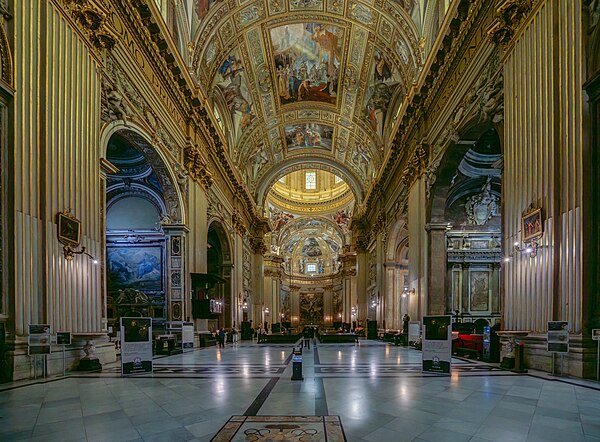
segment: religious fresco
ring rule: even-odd
[[[365,113],[372,128],[381,136],[383,136],[384,123],[388,110],[388,106],[400,82],[400,76],[393,66],[391,62],[381,50],[375,49],[373,63],[371,69],[372,74],[368,89],[365,98]]]
[[[187,15],[188,20],[190,24],[190,35],[193,37],[200,26],[203,19],[207,16],[210,9],[218,0],[183,0],[183,4]]]
[[[291,220],[294,218],[293,214],[288,213],[269,207],[270,214],[271,214],[270,218],[273,225],[274,231],[278,231]]]
[[[322,251],[316,239],[311,237],[305,240],[301,253],[303,256],[314,257],[322,255]]]
[[[231,53],[221,65],[218,70],[214,86],[216,92],[221,94],[230,113],[234,128],[234,140],[237,141],[245,129],[251,126],[255,118],[253,111],[250,91],[247,85],[247,81],[245,69],[237,53]]]
[[[335,104],[338,93],[338,82],[343,42],[343,29],[336,26],[313,23],[295,23],[270,29],[271,41],[273,48],[275,66],[277,74],[277,88],[280,104],[284,104],[303,101],[316,101]]]
[[[332,145],[333,127],[327,125],[312,123],[307,124],[302,124],[285,127],[286,145],[288,150],[292,150],[298,148],[318,148],[331,150]]]

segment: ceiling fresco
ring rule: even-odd
[[[316,23],[295,23],[270,29],[270,33],[274,63],[277,74],[277,93],[281,105],[297,102],[314,101],[332,104],[337,104],[338,82],[343,50],[344,29],[337,26],[327,25]]]
[[[422,68],[424,57],[423,26],[428,0],[182,0],[193,38],[187,49],[191,72],[221,120],[221,127],[229,145],[230,156],[259,202],[266,182],[273,182],[282,167],[304,166],[305,160],[338,170],[353,189],[359,202],[382,164],[394,122],[404,98]]]

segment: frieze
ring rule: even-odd
[[[501,262],[503,258],[503,254],[499,251],[479,250],[447,250],[447,258],[448,262],[464,263],[477,262]]]

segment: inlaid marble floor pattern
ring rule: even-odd
[[[65,378],[23,386],[0,385],[0,440],[77,441],[209,441],[232,416],[339,416],[348,441],[474,441],[600,441],[600,383],[561,379],[538,373],[519,375],[479,363],[455,359],[451,376],[424,375],[420,371],[421,353],[414,350],[373,341],[361,341],[360,344],[324,344],[305,349],[303,356],[304,381],[292,381],[291,345],[259,345],[248,342],[228,346],[224,349],[211,348],[155,359],[155,374],[122,378],[117,367],[106,367],[102,373],[82,375],[73,372]]]

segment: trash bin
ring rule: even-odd
[[[292,375],[291,380],[303,380],[302,357],[302,350],[301,348],[297,350],[294,347],[292,358]]]

